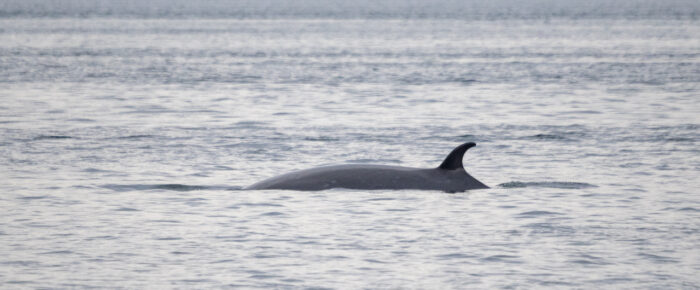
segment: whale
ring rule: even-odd
[[[479,181],[466,172],[463,165],[463,157],[467,150],[475,146],[475,142],[468,142],[458,146],[452,150],[437,168],[418,168],[398,166],[366,164],[350,164],[323,166],[291,172],[260,181],[243,189],[250,190],[281,190],[318,191],[336,188],[363,190],[435,190],[447,192],[461,192],[474,189],[485,189],[489,187]]]

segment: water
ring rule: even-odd
[[[127,11],[111,14],[89,9],[45,18],[40,6],[34,15],[6,3],[0,27],[0,284],[7,288],[79,287],[184,288],[226,287],[421,288],[700,288],[700,194],[698,141],[700,137],[700,22],[692,14],[646,14],[542,17],[492,13],[487,17],[398,16],[378,17],[340,17],[332,13],[317,15],[212,18],[210,14],[160,17]],[[429,191],[359,191],[339,189],[319,192],[243,191],[239,188],[277,174],[323,164],[370,163],[424,167],[436,167],[453,147],[469,140],[479,144],[464,156],[468,172],[493,188],[453,194]]]

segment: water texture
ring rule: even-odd
[[[542,17],[492,13],[487,17],[441,17],[438,12],[413,18],[410,12],[373,17],[299,12],[292,17],[261,13],[264,17],[214,17],[210,14],[160,17],[116,10],[116,16],[88,7],[86,11],[45,16],[43,10],[10,2],[0,15],[0,245],[0,286],[4,288],[218,288],[222,287],[417,288],[660,288],[697,289],[700,285],[700,177],[700,23],[691,12],[650,17],[646,14]],[[345,163],[370,163],[435,168],[454,147],[470,140],[478,144],[465,155],[466,170],[492,188],[452,194],[434,191],[364,191],[337,189],[319,192],[245,191],[240,188],[274,175],[318,165]]]

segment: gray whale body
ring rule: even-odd
[[[488,187],[467,173],[463,166],[462,160],[465,152],[477,144],[469,142],[456,147],[437,168],[416,168],[396,166],[352,164],[317,167],[288,173],[264,180],[244,188],[248,190],[259,190],[274,189],[308,191],[317,191],[335,188],[370,190],[392,189],[397,190],[403,189],[438,190],[449,192],[459,192],[474,189],[483,189]]]

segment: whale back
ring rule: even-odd
[[[445,159],[439,167],[430,169],[396,166],[361,164],[353,164],[326,166],[307,169],[284,174],[261,181],[246,188],[247,189],[281,189],[311,191],[322,190],[333,188],[362,189],[370,190],[387,189],[409,189],[440,190],[450,192],[454,192],[488,187],[468,174],[463,167],[462,159],[466,151],[475,145],[472,141],[456,147]]]

